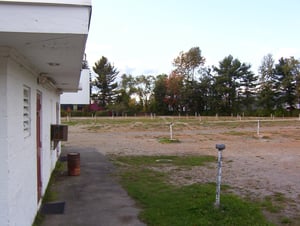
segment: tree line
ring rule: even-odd
[[[192,115],[196,114],[203,115],[233,115],[266,116],[272,115],[277,116],[290,116],[299,114],[300,93],[300,62],[293,57],[285,58],[282,57],[276,62],[271,54],[264,56],[260,64],[258,76],[251,70],[251,65],[244,63],[230,55],[221,60],[217,66],[205,66],[205,59],[199,47],[194,47],[185,52],[181,52],[173,61],[174,70],[169,75],[165,74],[153,75],[141,75],[135,76],[128,74],[123,74],[119,77],[119,73],[116,67],[111,64],[106,57],[102,56],[100,60],[95,63],[92,70],[97,74],[92,83],[93,90],[92,99],[103,109],[113,112],[118,115],[143,113],[154,113],[160,115],[188,114]]]

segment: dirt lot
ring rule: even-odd
[[[90,120],[89,124],[81,123],[69,126],[69,140],[64,145],[82,147],[93,147],[105,154],[130,155],[185,155],[192,154],[217,156],[215,145],[222,142],[226,145],[226,149],[223,153],[222,184],[230,185],[235,193],[251,199],[263,199],[267,196],[272,197],[284,196],[284,200],[278,200],[277,204],[283,208],[280,212],[268,213],[269,218],[282,217],[294,219],[298,217],[299,224],[300,202],[300,121],[296,119],[280,121],[275,120],[265,121],[261,120],[258,132],[258,121],[250,119],[250,121],[234,119],[224,122],[219,119],[209,122],[199,118],[188,120],[183,120],[167,118],[162,118],[146,121],[142,118],[126,119],[126,123],[109,123],[120,119],[105,119]],[[174,171],[171,183],[188,184],[199,182],[216,182],[216,163],[203,167],[197,167],[187,170],[180,170],[168,169]],[[169,124],[173,120],[173,137],[178,139],[180,143],[165,144],[158,142],[159,137],[170,137]],[[77,122],[74,118],[70,122]]]

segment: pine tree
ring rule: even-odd
[[[96,62],[93,68],[94,71],[97,75],[94,81],[93,80],[93,85],[97,90],[97,98],[99,102],[99,105],[105,108],[109,105],[113,104],[115,99],[116,99],[116,90],[118,85],[115,81],[116,78],[119,72],[117,70],[114,66],[109,63],[107,58],[103,56],[100,60]]]

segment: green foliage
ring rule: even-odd
[[[165,99],[167,95],[167,89],[166,84],[168,77],[166,74],[162,74],[157,76],[154,83],[153,96],[154,94],[153,112],[157,112],[159,114],[164,115],[168,114],[168,107],[165,101]]]
[[[144,75],[140,75],[135,78],[135,81],[136,93],[138,96],[140,101],[140,105],[143,107],[143,111],[145,112],[149,112],[150,98],[152,96],[154,80],[154,77],[150,75],[146,76]]]
[[[299,112],[296,108],[300,95],[300,62],[293,57],[287,58],[280,58],[277,64],[270,53],[263,58],[258,75],[254,74],[251,69],[251,65],[244,63],[230,55],[221,60],[217,66],[204,66],[205,60],[199,47],[194,47],[185,52],[180,52],[178,56],[173,60],[174,69],[169,75],[163,74],[155,76],[151,75],[141,75],[135,76],[123,74],[119,83],[115,82],[116,77],[118,73],[115,67],[108,62],[107,58],[103,57],[97,62],[93,68],[98,77],[92,82],[97,91],[96,97],[100,105],[114,112],[115,115],[136,114],[141,112],[146,113],[155,113],[158,115],[175,115],[180,114],[184,115],[188,114],[213,115],[228,116],[234,114],[244,114],[250,116],[268,116],[271,114],[279,116],[292,116]]]
[[[222,226],[231,225],[273,225],[267,222],[258,206],[252,203],[243,200],[232,194],[223,194],[221,197],[221,205],[219,209],[214,207],[215,195],[215,184],[196,184],[180,187],[171,185],[166,182],[168,179],[168,174],[160,171],[149,170],[149,166],[157,163],[153,160],[157,158],[174,159],[169,164],[184,166],[194,166],[193,158],[200,159],[200,156],[191,156],[188,161],[182,159],[182,157],[166,156],[132,157],[119,157],[116,159],[127,166],[120,171],[122,184],[133,198],[136,199],[143,209],[140,217],[148,226],[155,225],[172,225],[176,226],[189,225],[218,225]],[[222,190],[226,190],[226,187],[222,187]]]
[[[233,112],[235,114],[242,111],[242,110],[251,111],[252,104],[254,100],[253,93],[255,85],[255,79],[254,74],[250,70],[251,66],[244,63],[241,63],[238,59],[234,59],[233,56],[229,55],[219,62],[219,67],[214,67],[214,71],[217,73],[216,78],[215,87],[216,95],[218,98],[218,109],[223,112],[229,115]],[[243,103],[245,109],[241,108]]]
[[[276,65],[272,55],[268,54],[270,55],[265,56],[262,62],[260,69],[260,86],[258,90],[258,109],[261,109],[266,115],[272,113],[273,113],[279,116],[288,115],[293,115],[295,111],[296,104],[298,104],[300,82],[300,62],[293,57],[287,58],[280,58]]]
[[[280,58],[278,64],[275,65],[275,74],[277,75],[279,98],[278,100],[281,105],[285,105],[285,104],[289,107],[294,106],[296,100],[298,96],[296,94],[296,88],[297,84],[296,81],[298,80],[299,74],[299,61],[294,59],[293,57],[289,58]]]
[[[204,65],[205,59],[201,54],[201,51],[199,47],[194,47],[189,50],[190,51],[184,52],[180,52],[179,56],[174,59],[173,64],[176,68],[175,73],[185,78],[185,80],[189,81],[193,81],[196,73],[199,68],[199,67]]]
[[[101,106],[105,107],[108,105],[113,103],[116,97],[117,82],[115,82],[115,80],[118,74],[118,72],[116,68],[108,62],[108,60],[106,57],[102,56],[102,58],[98,61],[97,61],[93,67],[94,72],[97,74],[96,78],[93,82],[93,86],[98,90],[97,97],[98,101]]]

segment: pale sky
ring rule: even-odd
[[[87,58],[91,69],[102,56],[107,57],[110,62],[120,71],[120,75],[124,73],[135,75],[157,75],[163,73],[169,74],[174,69],[172,65],[173,59],[177,57],[181,50],[185,52],[194,47],[199,47],[206,60],[206,66],[214,65],[218,67],[218,62],[230,54],[241,61],[252,65],[252,70],[256,75],[263,56],[272,53],[276,62],[281,57],[295,56],[296,60],[300,58],[300,0],[250,0],[246,1],[238,0],[147,0],[92,0],[92,15],[90,29],[86,49]]]

